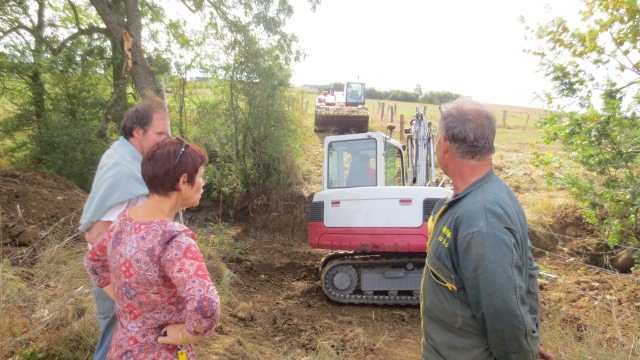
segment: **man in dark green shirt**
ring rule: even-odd
[[[504,359],[522,360],[555,359],[552,355],[543,350],[540,344],[538,286],[537,281],[538,267],[531,254],[524,211],[514,193],[504,181],[494,173],[492,163],[496,125],[495,117],[483,106],[468,98],[461,98],[444,108],[439,124],[436,151],[438,163],[444,173],[453,180],[453,198],[441,200],[436,206],[429,222],[430,240],[422,287],[422,305],[423,359],[481,360]]]

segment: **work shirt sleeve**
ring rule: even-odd
[[[526,301],[529,306],[529,312],[532,321],[536,328],[540,338],[540,330],[539,313],[540,307],[538,286],[539,268],[538,264],[534,261],[530,250],[529,249],[528,256],[529,269],[528,273],[528,284],[526,297]]]
[[[521,257],[522,249],[518,249],[513,238],[507,231],[503,232],[485,230],[472,233],[460,238],[458,244],[461,278],[467,293],[470,306],[481,326],[486,330],[489,347],[495,358],[516,360],[537,359],[537,345],[539,341],[537,326],[532,319],[528,281],[529,267]]]
[[[204,336],[212,334],[220,316],[220,300],[215,286],[212,281],[201,253],[195,241],[193,233],[189,231],[180,233],[167,245],[162,258],[162,267],[175,286],[180,296],[184,298],[186,305],[184,312],[186,330],[193,335]]]

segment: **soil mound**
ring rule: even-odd
[[[87,194],[70,181],[52,173],[33,170],[10,169],[0,171],[0,242],[2,246],[2,257],[10,259],[13,264],[24,263],[26,254],[38,253],[33,251],[25,251],[29,248],[37,248],[39,244],[47,244],[47,238],[54,236],[67,236],[79,235],[77,229],[78,223]]]

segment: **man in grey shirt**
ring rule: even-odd
[[[85,232],[85,238],[90,246],[103,236],[119,213],[125,209],[143,203],[147,198],[148,190],[141,176],[141,159],[151,147],[169,135],[170,125],[165,103],[151,93],[145,100],[131,109],[125,114],[120,127],[120,138],[103,154],[88,198],[80,222],[80,230]],[[113,300],[101,289],[94,286],[93,291],[97,309],[100,333],[94,356],[95,360],[107,359],[112,338],[117,322]]]

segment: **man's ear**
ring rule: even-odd
[[[441,135],[440,141],[441,151],[444,153],[446,153],[450,151],[450,144],[449,142],[445,137]]]
[[[145,130],[139,126],[136,125],[133,131],[133,137],[137,139],[139,139],[145,134]]]

